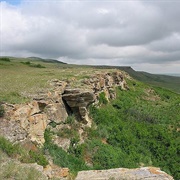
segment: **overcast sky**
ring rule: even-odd
[[[130,0],[123,1],[101,0],[34,0],[1,0],[0,5],[0,13],[1,17],[0,26],[0,55],[23,57],[36,56],[44,58],[54,58],[68,63],[85,64],[131,66],[136,70],[141,70],[154,73],[180,73],[180,1],[166,0]]]

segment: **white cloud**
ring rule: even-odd
[[[138,69],[141,67],[148,71],[160,71],[154,66],[159,67],[165,66],[167,71],[178,71],[177,67],[180,67],[180,25],[179,21],[180,13],[180,2],[171,3],[167,1],[113,1],[53,1],[28,1],[24,0],[20,5],[11,5],[5,2],[0,2],[1,10],[1,21],[0,36],[1,44],[0,55],[29,56],[35,55],[36,56],[51,58],[58,58],[67,62],[85,64],[131,65]]]
[[[100,14],[108,14],[109,12],[109,10],[107,9],[106,9],[101,8],[97,9],[97,12]]]

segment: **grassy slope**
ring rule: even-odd
[[[136,71],[129,67],[124,68],[120,67],[118,68],[121,69],[127,72],[129,75],[138,80],[146,83],[160,87],[163,87],[174,91],[175,92],[180,93],[180,77],[179,77],[164,75],[151,74],[146,72],[140,72]]]

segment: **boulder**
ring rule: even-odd
[[[143,168],[131,169],[121,168],[105,170],[96,170],[84,171],[80,171],[75,179],[76,180],[82,180],[86,179],[91,180],[111,180],[109,179],[116,180],[140,180],[144,179],[149,180],[173,180],[173,177],[162,171],[158,168],[152,167],[141,167]]]

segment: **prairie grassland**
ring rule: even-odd
[[[87,78],[91,75],[100,72],[108,70],[99,70],[89,66],[84,66],[72,65],[57,63],[48,63],[40,61],[35,61],[24,58],[10,58],[10,62],[0,62],[0,102],[4,101],[11,103],[22,103],[28,101],[31,94],[34,94],[38,92],[43,92],[51,88],[48,81],[52,79],[69,80],[71,83],[71,85],[76,87],[81,85],[80,79]],[[33,67],[29,66],[27,62],[29,62],[32,64],[44,66],[46,68],[41,68]]]

